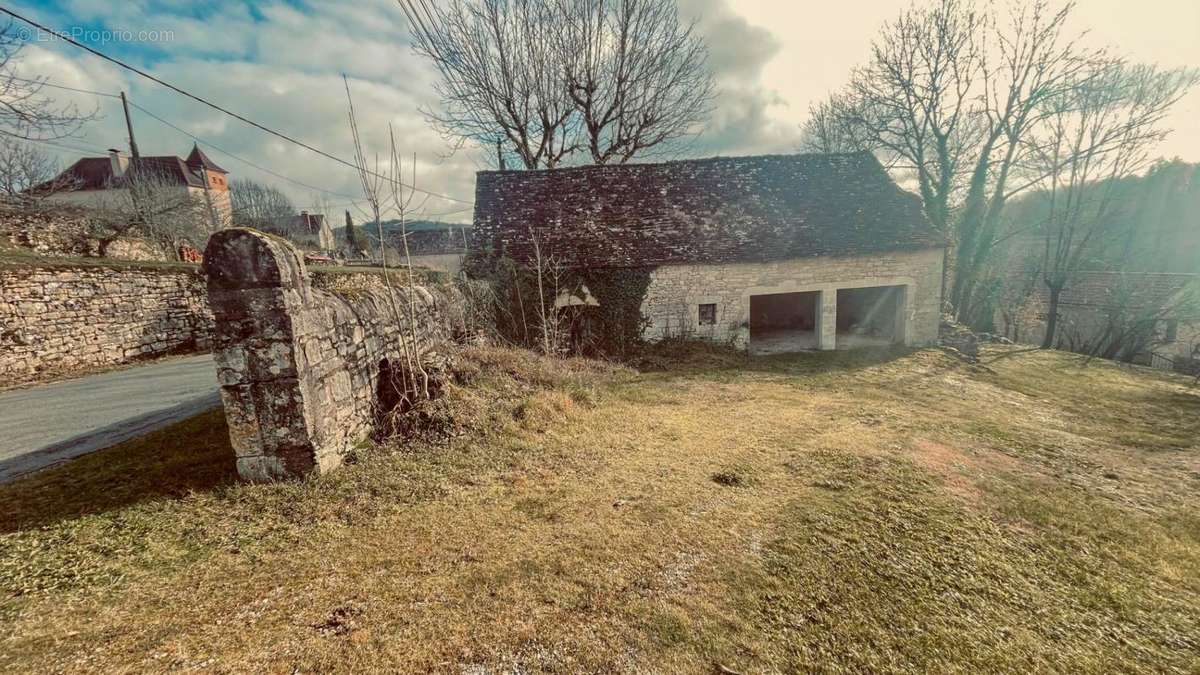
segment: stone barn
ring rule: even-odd
[[[531,265],[541,258],[578,272],[581,283],[559,299],[560,305],[603,305],[607,299],[586,281],[591,274],[619,269],[639,270],[646,278],[640,304],[640,337],[650,340],[679,336],[725,342],[760,353],[897,344],[920,345],[935,343],[939,324],[944,241],[926,219],[918,197],[899,188],[871,153],[738,157],[609,166],[590,166],[538,171],[491,171],[478,173],[474,217],[475,248]]]

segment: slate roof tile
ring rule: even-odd
[[[523,262],[533,259],[532,231],[544,252],[571,266],[620,267],[682,263],[712,263],[773,260],[802,257],[852,255],[944,246],[944,240],[930,225],[916,196],[900,189],[870,153],[857,153],[728,157],[660,163],[578,167],[535,171],[480,172],[477,177],[474,222],[475,247],[501,251]]]

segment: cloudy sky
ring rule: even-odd
[[[352,155],[341,74],[349,75],[366,143],[384,153],[387,124],[392,123],[406,154],[416,153],[418,186],[463,200],[428,199],[427,214],[449,220],[469,220],[475,171],[486,167],[480,154],[453,150],[423,119],[420,109],[433,107],[431,71],[410,52],[404,18],[395,0],[237,2],[66,0],[7,4],[16,10],[223,106],[342,157]],[[910,4],[900,0],[855,0],[808,7],[810,3],[774,0],[680,0],[681,13],[696,19],[707,44],[720,92],[713,118],[689,154],[701,156],[792,152],[809,105],[839,87],[853,66],[863,61],[877,27]],[[34,30],[19,69],[24,76],[46,76],[54,84],[103,92],[126,91],[132,101],[189,133],[295,182],[266,173],[220,151],[204,148],[232,174],[278,185],[299,205],[314,205],[322,196],[338,210],[362,195],[353,170],[270,136]],[[1082,0],[1076,14],[1077,30],[1089,30],[1087,41],[1114,46],[1129,57],[1166,66],[1200,66],[1200,3],[1195,0]],[[62,142],[72,148],[51,148],[68,164],[83,153],[128,145],[118,100],[57,90],[53,92],[99,114],[80,137]],[[1197,90],[1181,102],[1169,121],[1176,131],[1158,153],[1200,162],[1200,94]],[[193,141],[186,135],[134,109],[135,134],[143,154],[186,154]],[[129,31],[105,42],[102,30]]]

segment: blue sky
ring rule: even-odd
[[[417,153],[419,186],[471,200],[476,169],[487,168],[487,155],[473,151],[457,151],[426,124],[420,109],[434,107],[431,70],[410,52],[403,15],[394,0],[343,2],[334,0],[245,2],[62,0],[8,4],[59,31],[129,31],[133,39],[92,44],[200,95],[343,157],[352,155],[340,74],[349,75],[367,144],[384,154],[388,123],[393,125],[405,154]],[[681,13],[698,21],[721,92],[713,118],[690,153],[697,156],[792,152],[808,107],[844,82],[850,69],[867,57],[870,39],[880,24],[908,6],[908,0],[861,0],[839,3],[782,2],[778,0],[680,0]],[[360,193],[354,171],[269,136],[60,42],[34,39],[24,53],[21,73],[48,76],[53,83],[107,92],[126,91],[133,101],[197,136],[281,174],[327,191],[324,196],[338,212]],[[1172,66],[1200,64],[1200,3],[1193,0],[1084,0],[1076,13],[1078,28],[1093,31],[1088,39],[1116,45],[1120,51],[1138,59]],[[78,106],[101,114],[73,144],[79,148],[127,147],[119,104],[112,99],[65,93]],[[1178,131],[1158,152],[1200,162],[1200,92],[1192,93],[1169,120]],[[192,140],[134,109],[135,134],[144,154],[186,154]],[[233,174],[279,185],[300,205],[314,205],[322,194],[261,172],[221,152],[209,154]],[[460,203],[432,199],[426,208],[451,220],[469,220]],[[62,149],[63,162],[73,161],[80,152]]]

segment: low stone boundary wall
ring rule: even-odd
[[[0,381],[8,385],[47,379],[47,374],[78,372],[85,369],[116,365],[175,352],[190,352],[208,349],[212,324],[207,305],[204,278],[199,268],[186,266],[155,268],[114,268],[95,266],[17,266],[0,268]]]
[[[392,292],[382,283],[335,293],[312,287],[300,254],[284,240],[250,229],[229,229],[211,236],[205,254],[204,268],[208,276],[209,302],[215,318],[214,351],[223,402],[240,475],[246,480],[270,480],[323,472],[336,468],[351,449],[369,435],[380,412],[380,396],[388,397],[389,375],[405,365],[404,348],[420,354],[449,339],[462,329],[461,299],[454,288],[407,286]],[[416,312],[408,311],[411,292]]]

